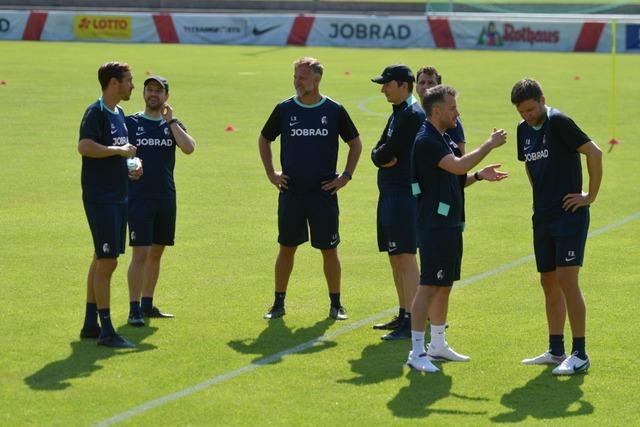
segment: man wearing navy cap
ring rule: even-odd
[[[405,65],[391,65],[386,67],[380,76],[371,80],[381,85],[381,91],[392,105],[392,112],[378,142],[371,152],[371,159],[378,168],[377,181],[379,192],[377,211],[377,234],[379,251],[388,253],[399,303],[399,313],[390,322],[374,325],[374,329],[391,329],[390,333],[382,336],[382,340],[394,340],[411,338],[411,304],[418,284],[419,274],[415,256],[416,252],[416,229],[417,203],[411,192],[411,154],[414,140],[419,129],[426,117],[420,105],[412,95],[413,85],[415,80],[412,71]]]
[[[145,176],[129,186],[128,222],[129,226],[129,241],[134,250],[128,272],[130,307],[128,323],[133,326],[144,326],[143,317],[170,318],[174,315],[161,312],[153,303],[154,292],[159,277],[161,257],[166,246],[174,245],[176,217],[176,192],[173,174],[175,163],[176,144],[184,154],[190,154],[194,151],[196,143],[179,120],[173,117],[173,109],[167,102],[169,95],[169,83],[165,78],[158,76],[151,76],[144,81],[143,97],[145,102],[145,111],[127,117],[126,122],[131,141],[137,148],[137,155],[143,160],[145,167]]]

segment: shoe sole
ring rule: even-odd
[[[412,337],[410,336],[403,336],[389,335],[385,335],[381,337],[381,340],[386,341],[392,341],[409,339]]]
[[[445,358],[447,357],[435,356],[427,354],[427,358],[428,357],[430,361],[434,361],[453,362],[468,362],[470,361],[470,357],[469,359],[464,359],[460,360]]]
[[[144,327],[145,325],[144,321],[142,322],[128,322],[128,325],[135,327]]]
[[[586,364],[582,366],[579,370],[575,370],[575,369],[571,372],[558,372],[560,373],[552,372],[552,373],[557,376],[566,376],[573,375],[586,374],[590,366],[590,362],[587,362]]]

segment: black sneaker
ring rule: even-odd
[[[264,316],[264,319],[268,319],[269,320],[279,318],[285,315],[286,314],[284,306],[272,306],[269,310]]]
[[[402,318],[401,320],[398,316],[394,316],[392,320],[386,323],[375,324],[372,329],[385,330],[394,330],[400,327],[402,323]]]
[[[109,336],[100,337],[97,344],[103,346],[114,348],[134,348],[135,344],[127,340],[118,334],[108,335]]]
[[[96,326],[92,328],[82,328],[80,334],[80,338],[83,339],[94,339],[99,338],[101,331],[100,326]]]
[[[141,314],[130,314],[128,318],[128,324],[135,327],[140,327],[145,326],[145,323],[143,319]]]
[[[154,306],[149,310],[142,309],[142,316],[150,318],[174,318],[174,314],[165,313],[161,312],[156,306]]]
[[[411,330],[410,325],[404,325],[400,327],[381,337],[382,340],[387,340],[391,341],[394,340],[411,339]]]
[[[329,316],[334,319],[337,320],[347,320],[348,318],[346,311],[342,305],[338,307],[331,305],[330,310]]]

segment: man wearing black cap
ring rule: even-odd
[[[407,65],[391,65],[386,67],[380,76],[371,80],[381,85],[381,91],[392,105],[392,112],[378,142],[371,152],[371,159],[378,168],[377,183],[380,192],[377,209],[377,234],[379,251],[388,253],[399,303],[399,314],[387,323],[374,325],[374,329],[391,329],[390,333],[382,336],[383,341],[411,338],[411,304],[418,284],[419,274],[415,256],[416,252],[416,229],[417,203],[411,192],[411,155],[414,139],[426,117],[420,105],[412,95],[414,76]]]
[[[176,194],[173,174],[175,163],[175,149],[176,145],[186,154],[190,154],[194,151],[196,143],[179,120],[173,117],[173,109],[167,102],[169,95],[169,84],[165,78],[158,76],[151,76],[145,80],[143,94],[146,110],[127,117],[126,122],[131,141],[137,148],[137,155],[143,160],[145,167],[145,177],[129,186],[129,209],[128,216],[130,245],[134,248],[128,272],[130,303],[129,324],[133,326],[144,326],[143,316],[165,318],[174,316],[162,312],[153,305],[153,296],[159,275],[161,258],[166,245],[171,247],[174,243],[176,216]]]

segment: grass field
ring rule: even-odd
[[[604,156],[605,176],[599,197],[592,209],[591,237],[581,280],[588,307],[588,347],[593,366],[586,376],[554,379],[548,369],[519,365],[520,359],[544,351],[547,339],[542,296],[531,255],[530,218],[531,194],[522,166],[516,159],[515,132],[518,117],[508,98],[512,83],[526,75],[541,80],[550,104],[565,111],[606,151],[609,138],[610,59],[607,55],[452,51],[1,42],[0,101],[2,163],[0,197],[0,425],[86,425],[119,420],[122,425],[414,425],[484,425],[492,423],[587,425],[633,425],[640,409],[635,393],[640,387],[634,365],[640,342],[640,327],[635,316],[640,295],[638,265],[640,150],[637,142],[640,56],[618,56],[618,137],[623,143]],[[500,162],[511,175],[504,183],[479,183],[467,190],[467,221],[462,286],[454,290],[450,306],[448,342],[473,359],[469,364],[445,364],[440,374],[419,375],[403,367],[410,343],[383,343],[370,326],[378,318],[387,319],[396,304],[387,257],[375,251],[376,170],[367,156],[383,127],[390,108],[370,78],[395,61],[415,67],[436,63],[447,83],[457,87],[469,150],[481,143],[493,127],[504,127],[510,134],[509,143],[483,162]],[[80,197],[80,157],[76,151],[79,123],[85,108],[98,97],[97,66],[115,58],[132,64],[136,86],[131,101],[121,104],[130,113],[143,109],[141,90],[146,71],[168,76],[175,113],[199,142],[194,156],[178,156],[176,171],[179,200],[177,244],[166,253],[157,294],[158,305],[177,316],[172,320],[152,320],[149,327],[134,329],[125,325],[128,307],[126,272],[130,251],[121,258],[112,283],[112,315],[121,333],[139,344],[134,351],[112,351],[78,339],[84,308],[85,278],[92,250]],[[343,300],[352,318],[343,324],[327,321],[328,301],[319,253],[306,245],[299,250],[288,294],[287,316],[269,323],[261,319],[273,296],[273,264],[276,253],[276,193],[264,175],[257,151],[257,135],[276,102],[292,94],[292,61],[303,55],[317,56],[327,67],[321,90],[344,104],[360,130],[365,148],[353,181],[340,192],[343,282]],[[238,131],[224,132],[229,123]]]

